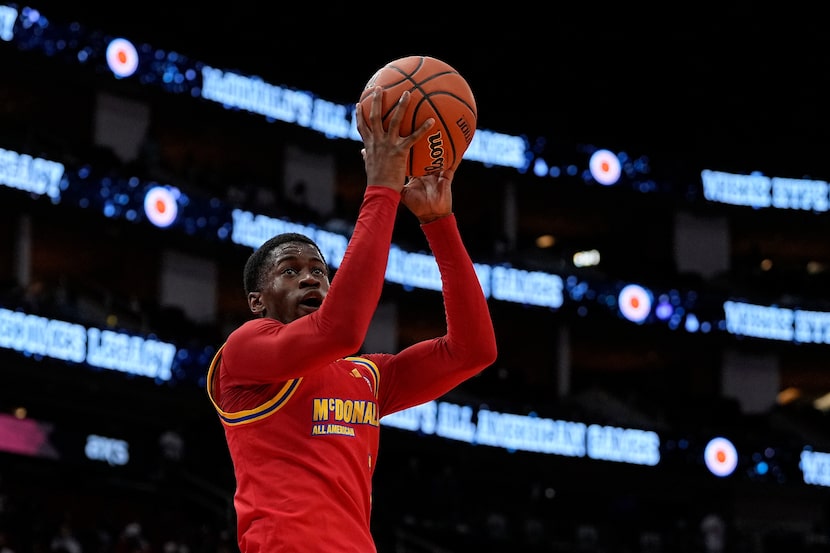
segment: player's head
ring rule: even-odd
[[[329,268],[323,255],[316,243],[307,236],[297,233],[284,233],[273,237],[261,245],[248,259],[245,265],[243,277],[245,291],[251,311],[262,316],[274,318],[286,323],[317,310],[326,294],[329,286]]]

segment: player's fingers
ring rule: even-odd
[[[356,126],[360,135],[365,139],[367,130],[367,126],[365,118],[363,114],[363,107],[361,103],[356,103],[355,116]]]
[[[383,91],[380,86],[376,86],[373,91],[372,101],[370,111],[369,117],[371,128],[376,131],[378,130],[382,130],[382,105]]]
[[[420,140],[429,130],[433,126],[435,122],[435,118],[429,118],[416,129],[407,137],[405,143],[407,147],[410,147]]]
[[[399,133],[401,123],[405,112],[411,98],[410,92],[406,89],[402,94],[394,108],[391,114],[389,124],[389,132]]]

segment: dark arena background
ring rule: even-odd
[[[432,20],[381,17],[390,7],[176,6],[155,1],[109,9],[68,2],[0,3],[0,500],[0,550],[4,553],[234,553],[233,473],[220,426],[204,391],[207,364],[230,330],[249,317],[241,286],[242,266],[253,248],[276,232],[295,230],[313,235],[336,270],[366,186],[353,107],[374,70],[399,57],[421,53],[445,60],[466,77],[477,97],[478,129],[454,182],[454,208],[494,316],[499,349],[498,362],[440,399],[384,419],[375,482],[373,526],[380,553],[600,552],[605,553],[786,553],[830,551],[830,245],[828,142],[828,64],[820,14],[756,11],[746,4],[664,20],[630,5],[551,15],[521,4],[473,23],[469,14],[442,7]],[[404,210],[398,218],[384,291],[365,348],[391,352],[445,331],[434,264],[415,220]]]

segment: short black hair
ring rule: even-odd
[[[316,249],[328,271],[328,265],[319,247],[312,239],[305,235],[298,233],[289,232],[276,235],[265,242],[254,251],[249,257],[245,265],[243,275],[243,284],[246,296],[251,292],[259,291],[263,285],[262,280],[271,252],[280,245],[290,242],[298,242],[308,244],[312,246]]]

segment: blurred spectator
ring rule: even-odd
[[[184,441],[181,435],[177,432],[173,430],[167,430],[160,435],[159,440],[159,444],[163,458],[176,463],[180,462],[183,458],[184,452]]]
[[[149,553],[151,550],[150,544],[144,535],[142,525],[136,520],[125,525],[120,535],[116,548],[116,553]]]
[[[724,553],[726,546],[726,525],[723,519],[717,514],[708,514],[701,519],[700,527],[704,549],[705,553]]]
[[[576,530],[577,551],[587,553],[598,553],[603,550],[600,547],[599,531],[597,527],[591,524],[580,524]]]
[[[56,533],[50,543],[50,551],[53,553],[83,553],[83,548],[80,541],[76,536],[72,525],[69,520],[63,520],[60,524]]]

